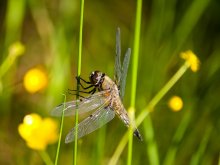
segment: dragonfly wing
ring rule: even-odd
[[[121,77],[121,73],[122,69],[121,64],[121,47],[120,32],[120,28],[117,28],[116,35],[116,49],[115,64],[115,80],[116,80],[118,85],[119,85]]]
[[[115,66],[115,77],[116,83],[120,88],[120,95],[121,99],[123,99],[125,91],[126,80],[128,68],[130,60],[131,50],[129,47],[126,53],[123,61],[123,65],[121,65],[121,45],[120,32],[120,28],[117,28],[116,35],[116,49]]]
[[[64,115],[67,116],[75,115],[75,111],[78,110],[79,115],[80,114],[88,112],[94,110],[103,105],[107,105],[106,104],[109,100],[109,98],[104,97],[104,94],[110,91],[106,90],[94,94],[88,97],[81,100],[76,100],[60,104],[60,105],[56,107],[51,111],[51,115],[54,116],[61,116],[63,111],[64,111]]]
[[[122,71],[121,76],[120,85],[119,83],[120,87],[120,95],[121,99],[123,99],[125,91],[126,81],[128,68],[130,61],[131,50],[129,47],[126,53],[124,58]]]
[[[78,124],[78,139],[92,132],[101,127],[113,119],[115,115],[115,112],[109,107],[103,107],[105,106],[101,107],[91,115]],[[75,126],[68,134],[66,137],[65,142],[65,143],[69,143],[75,140],[75,130],[76,132]]]

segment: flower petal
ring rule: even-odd
[[[44,150],[47,146],[49,144],[56,142],[58,138],[58,126],[56,122],[53,119],[49,118],[42,119],[38,114],[33,114],[27,115],[24,117],[23,123],[18,126],[18,131],[21,136],[26,142],[28,147],[38,150]]]
[[[187,61],[190,67],[193,72],[197,72],[199,70],[200,62],[197,56],[190,50],[183,52],[180,54],[181,58],[182,58]]]

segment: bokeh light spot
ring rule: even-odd
[[[182,108],[183,107],[183,103],[182,99],[178,96],[174,96],[172,97],[171,97],[168,103],[169,106],[172,111],[180,111]]]
[[[24,79],[24,86],[26,90],[30,93],[35,93],[45,88],[48,82],[47,74],[42,70],[37,68],[32,68],[34,69],[31,69],[25,74]]]

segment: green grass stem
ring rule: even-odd
[[[218,165],[220,165],[220,152],[219,154]]]
[[[153,165],[157,165],[161,164],[159,162],[159,157],[158,153],[157,144],[154,137],[154,131],[151,119],[152,118],[148,115],[144,121],[143,123],[144,129],[145,130],[147,131],[144,131],[145,135],[145,139],[147,142],[147,143],[146,147],[149,160],[150,163],[148,164]]]
[[[186,71],[189,67],[189,65],[186,61],[184,65],[182,65],[182,66],[175,74],[165,85],[157,94],[150,102],[148,106],[150,111],[153,110],[153,109],[155,106],[162,98],[171,88],[182,76]]]
[[[202,0],[204,1],[198,0],[194,0],[190,6],[185,13],[181,21],[178,25],[175,32],[174,31],[174,35],[177,40],[177,44],[176,51],[180,51],[179,50],[184,43],[187,39],[187,38],[190,34],[194,28],[201,17],[204,13],[205,10],[209,4],[210,0]]]
[[[62,104],[64,104],[62,113],[60,126],[59,137],[58,142],[56,155],[55,160],[55,165],[59,164],[58,163],[58,161],[60,149],[61,142],[63,130],[64,117],[64,113],[66,100],[66,95],[64,94],[63,93],[64,97],[64,103]]]
[[[13,42],[17,40],[20,40],[21,30],[25,12],[25,8],[26,2],[25,0],[19,0],[13,1],[15,0],[11,0],[7,1],[8,5],[7,3],[6,23],[6,33],[5,46],[7,47]]]
[[[14,64],[19,56],[23,55],[25,51],[25,49],[24,44],[23,46],[20,42],[16,42],[11,45],[10,46],[8,50],[8,54],[7,56],[1,64],[0,67],[0,81],[2,78],[9,70]]]
[[[130,108],[130,112],[128,112],[133,123],[134,118],[135,108],[134,110],[135,104],[136,94],[137,78],[138,62],[139,54],[140,40],[141,26],[141,22],[142,4],[142,0],[138,0],[137,2],[136,11],[135,29],[134,38],[134,51],[132,61],[132,70],[131,95],[131,105],[129,105],[133,108]],[[133,129],[131,126],[129,129],[129,137],[128,150],[127,165],[131,165],[132,159],[132,155],[133,137]]]
[[[84,6],[84,0],[81,0],[80,9],[80,23],[79,40],[79,46],[78,63],[77,76],[80,76],[81,74],[81,65],[82,49],[82,40],[83,26],[83,22]],[[74,147],[74,154],[73,159],[74,157],[73,164],[76,165],[77,163],[77,145],[78,139],[77,141],[78,137],[78,110],[76,110],[75,117],[75,128],[76,128]],[[78,99],[79,94],[78,90],[79,92],[80,85],[78,81],[77,82],[77,92],[76,99]]]
[[[81,74],[81,64],[82,50],[82,40],[83,28],[83,24],[84,10],[84,0],[81,0],[81,4],[80,9],[81,7],[80,12],[80,24],[79,39],[79,47],[78,62],[78,66],[77,75],[80,76]]]
[[[6,14],[3,9],[1,24],[1,40],[2,42],[0,48],[1,53],[0,62],[1,66],[0,85],[0,104],[5,108],[1,108],[5,115],[9,115],[12,111],[10,110],[11,104],[10,102],[11,98],[12,91],[11,89],[6,92],[4,91],[6,84],[10,83],[14,81],[14,77],[16,77],[15,73],[11,70],[9,69],[13,68],[14,71],[17,69],[16,60],[17,57],[9,57],[8,59],[8,52],[7,48],[13,43],[16,41],[20,41],[23,22],[24,18],[25,10],[25,0],[20,0],[16,1],[12,0],[11,0],[6,1],[1,5],[7,4]],[[4,79],[3,80],[2,76],[5,75]],[[3,18],[5,14],[5,18],[3,20]],[[7,71],[7,75],[5,74]],[[11,71],[13,72],[8,72]]]
[[[120,156],[124,149],[128,141],[128,134],[129,136],[128,132],[126,132],[119,143],[113,155],[108,164],[109,165],[116,165]]]
[[[107,128],[105,124],[101,129],[98,130],[98,134],[96,139],[97,143],[98,144],[93,144],[95,145],[94,149],[94,153],[93,160],[92,159],[93,164],[98,165],[102,164],[101,158],[103,158],[105,151],[106,151],[104,147],[105,147],[105,141],[106,143],[105,139],[106,135],[106,130]]]
[[[131,107],[135,107],[136,92],[137,78],[138,62],[139,54],[140,40],[141,24],[141,20],[142,4],[142,0],[138,0],[137,2],[136,17],[135,27],[134,40],[133,50],[132,67],[132,72],[131,89]]]
[[[178,148],[178,145],[183,138],[183,136],[188,126],[191,116],[191,112],[186,112],[184,115],[184,116],[177,129],[175,134],[174,135],[172,142],[172,143],[169,148],[168,150],[165,158],[163,164],[166,165],[174,164],[174,162]]]
[[[41,150],[43,151],[39,151],[39,154],[46,165],[54,165],[48,154],[45,150]]]
[[[191,165],[197,165],[202,164],[203,157],[205,153],[205,150],[208,144],[209,140],[212,130],[212,126],[208,125],[208,127],[207,127],[203,137],[200,144],[198,149],[192,157],[190,164]]]

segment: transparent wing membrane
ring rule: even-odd
[[[100,108],[91,115],[78,124],[78,139],[96,130],[104,125],[113,119],[115,115],[115,113],[110,107],[106,107],[102,106]],[[65,142],[65,143],[69,143],[75,140],[75,133],[76,131],[75,126],[68,134],[66,137]]]
[[[75,115],[76,108],[77,110],[78,108],[78,113],[80,114],[84,113],[97,109],[99,106],[106,105],[107,102],[109,102],[109,98],[104,97],[103,95],[108,92],[110,91],[106,90],[94,94],[88,97],[81,100],[76,100],[64,103],[54,108],[51,113],[52,116],[60,116],[62,115],[62,111],[64,111],[64,115],[67,116]]]
[[[128,68],[130,61],[131,50],[129,47],[126,53],[124,58],[122,71],[120,83],[119,86],[120,84],[120,97],[123,99],[125,91],[126,81]]]
[[[121,78],[121,71],[122,73],[121,64],[121,47],[120,32],[120,28],[117,28],[116,35],[116,49],[115,64],[115,78],[117,85],[119,85]]]
[[[117,84],[120,88],[120,95],[121,99],[123,99],[125,91],[125,87],[126,83],[127,73],[130,60],[131,50],[129,47],[126,53],[123,61],[123,65],[121,65],[121,45],[120,32],[120,28],[117,28],[116,35],[116,49],[115,66],[115,79]]]

